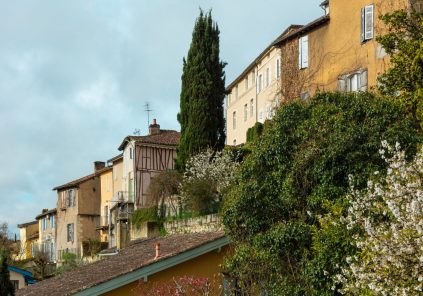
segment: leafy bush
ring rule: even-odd
[[[385,172],[386,165],[378,154],[382,138],[391,143],[399,142],[406,150],[408,155],[413,155],[421,138],[417,124],[411,116],[406,115],[400,104],[367,93],[349,94],[320,93],[307,103],[298,101],[281,107],[271,124],[266,128],[263,135],[252,148],[252,152],[242,164],[226,197],[222,212],[223,220],[227,232],[235,243],[234,257],[228,258],[225,264],[228,274],[239,278],[244,282],[255,282],[271,295],[337,295],[332,289],[334,275],[341,269],[336,265],[354,250],[349,243],[350,237],[345,229],[320,219],[327,215],[339,218],[345,210],[345,197],[349,186],[348,175],[354,174],[356,188],[363,188],[373,171]],[[254,258],[253,267],[249,261]]]
[[[238,157],[236,151],[230,150],[224,150],[216,152],[210,149],[207,150],[192,157],[187,161],[186,168],[183,178],[181,190],[182,201],[188,210],[201,215],[213,213],[217,212],[223,198],[224,193],[233,179],[235,171],[239,164],[236,160]]]
[[[134,211],[134,213],[132,217],[132,224],[139,228],[140,227],[142,223],[149,222],[160,222],[160,219],[158,215],[158,210],[157,206],[151,206],[153,207],[144,208],[140,208]]]

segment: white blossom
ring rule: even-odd
[[[358,256],[347,257],[347,268],[342,269],[342,273],[335,276],[336,282],[342,284],[341,293],[351,295],[359,295],[363,292],[370,289],[374,295],[410,296],[417,295],[422,295],[423,289],[423,165],[423,147],[417,154],[413,161],[408,163],[405,158],[405,154],[398,143],[393,148],[384,140],[379,154],[388,163],[387,176],[377,182],[369,181],[366,190],[360,191],[356,190],[351,186],[348,198],[350,204],[345,219],[339,220],[350,229],[357,227],[361,229],[361,233],[354,236],[355,245],[359,248]],[[349,177],[352,184],[353,178]],[[380,174],[374,174],[377,178]]]

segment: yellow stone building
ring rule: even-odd
[[[246,131],[257,122],[261,122],[272,117],[275,108],[280,103],[300,98],[307,99],[312,96],[318,91],[365,91],[374,88],[377,84],[377,77],[389,67],[389,58],[383,48],[376,41],[376,36],[383,34],[387,30],[379,17],[384,14],[399,9],[422,9],[423,0],[326,0],[321,3],[322,11],[321,17],[303,26],[291,26],[259,55],[227,88],[228,93],[226,113],[227,125],[227,145],[234,145],[246,142]]]

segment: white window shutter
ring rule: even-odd
[[[360,73],[360,90],[363,91],[367,91],[368,85],[368,72],[369,71],[365,70]]]
[[[342,77],[338,79],[338,91],[341,92],[346,92],[347,90],[347,85],[345,77]]]
[[[372,5],[370,5],[365,7],[365,40],[368,40],[373,39],[374,31],[374,6]]]
[[[361,8],[361,35],[360,39],[362,43],[363,42],[365,41],[365,9],[363,8]]]
[[[299,48],[298,52],[299,56],[298,60],[299,62],[299,69],[303,68],[302,67],[302,38],[299,38],[299,45],[298,43]]]
[[[302,54],[301,52],[302,58],[302,68],[307,68],[308,66],[308,36],[303,36],[302,39]]]

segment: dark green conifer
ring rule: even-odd
[[[179,145],[177,149],[177,166],[180,170],[184,169],[186,160],[194,154],[208,147],[218,150],[224,148],[225,138],[225,123],[223,113],[223,104],[225,93],[225,77],[224,68],[226,64],[219,59],[219,33],[218,25],[212,20],[211,11],[205,14],[200,10],[200,15],[197,19],[194,28],[192,36],[192,41],[188,53],[187,58],[183,60],[182,86],[180,98],[180,112],[178,115],[178,120],[181,126],[181,136]]]
[[[8,261],[9,257],[7,251],[3,249],[0,249],[0,295],[9,296],[15,296],[14,287],[10,279],[10,274],[8,268]]]

